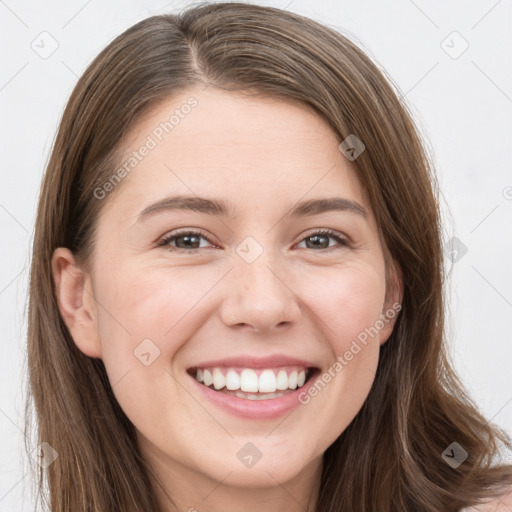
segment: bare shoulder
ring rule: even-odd
[[[508,492],[504,495],[500,497],[490,499],[486,503],[476,506],[463,509],[461,512],[512,512],[512,486]]]

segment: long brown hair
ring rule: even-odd
[[[347,37],[310,19],[279,9],[242,3],[199,4],[179,14],[157,15],[141,21],[116,38],[96,58],[77,82],[63,115],[42,184],[36,220],[29,293],[28,346],[29,394],[26,407],[26,432],[31,431],[31,398],[36,409],[37,443],[26,446],[30,453],[39,443],[48,443],[58,454],[58,459],[37,473],[38,494],[53,512],[157,511],[153,474],[137,448],[134,428],[115,399],[102,360],[85,356],[75,345],[58,310],[50,260],[56,247],[69,247],[85,267],[92,256],[97,215],[109,198],[98,200],[93,190],[110,178],[119,164],[117,151],[124,136],[144,113],[174,93],[199,85],[234,91],[252,90],[305,103],[327,120],[340,141],[354,133],[367,147],[353,163],[373,208],[384,246],[400,268],[404,285],[402,307],[392,335],[382,347],[374,385],[358,415],[325,453],[317,512],[392,512],[454,512],[487,498],[512,483],[512,465],[495,465],[500,442],[512,450],[511,438],[481,415],[454,372],[445,347],[444,308],[445,271],[443,265],[438,187],[429,157],[406,104],[394,93],[391,80]],[[441,454],[455,442],[467,452],[467,459],[454,469]]]

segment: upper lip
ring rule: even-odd
[[[316,368],[315,364],[311,362],[282,354],[277,354],[264,357],[256,357],[248,355],[242,355],[234,357],[205,361],[197,364],[190,368],[196,368],[219,367],[233,367],[256,368],[260,369],[265,368],[272,368],[284,366],[303,366],[307,368]]]

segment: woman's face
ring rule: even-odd
[[[339,141],[324,120],[302,105],[274,98],[195,89],[162,103],[139,122],[123,143],[125,170],[96,192],[92,201],[105,201],[98,223],[92,266],[79,302],[71,272],[62,271],[68,253],[60,248],[53,258],[57,283],[61,283],[59,303],[75,342],[86,355],[102,358],[118,402],[137,430],[140,448],[164,475],[180,474],[237,487],[267,487],[280,485],[306,474],[318,474],[324,451],[339,437],[360,410],[373,384],[381,345],[390,335],[399,295],[394,294],[386,301],[385,262],[375,220],[352,164],[338,148]],[[240,385],[247,390],[243,398],[233,396]],[[272,390],[280,391],[289,388],[282,398],[273,398]],[[301,373],[309,378],[300,389],[292,390],[302,383]],[[195,379],[197,369],[206,382]],[[338,199],[326,205],[320,201]]]

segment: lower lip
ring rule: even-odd
[[[204,397],[224,411],[246,419],[257,420],[274,419],[283,416],[302,404],[299,400],[300,395],[304,396],[307,391],[314,383],[319,373],[319,370],[315,370],[307,382],[301,387],[292,392],[277,398],[262,400],[255,400],[245,399],[213,390],[203,384],[198,382],[194,377],[188,374]]]

